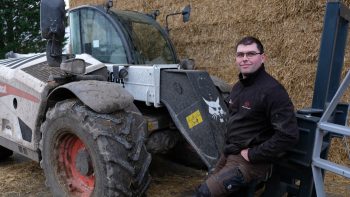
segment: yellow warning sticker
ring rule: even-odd
[[[193,113],[186,117],[187,122],[190,129],[203,122],[203,120],[201,114],[199,110],[198,110],[194,112]]]

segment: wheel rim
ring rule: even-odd
[[[78,195],[83,197],[87,197],[91,195],[93,191],[95,183],[95,179],[94,170],[91,163],[90,159],[86,160],[85,163],[89,162],[89,173],[82,173],[79,169],[79,165],[77,168],[77,162],[80,162],[79,155],[81,152],[85,152],[89,155],[87,150],[84,144],[76,135],[71,134],[67,134],[58,139],[59,145],[58,159],[59,163],[58,168],[58,172],[60,179],[61,184],[65,186],[70,194]]]

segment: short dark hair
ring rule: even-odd
[[[252,36],[248,36],[243,38],[236,44],[236,51],[239,45],[249,45],[255,43],[256,43],[258,49],[260,53],[264,53],[264,48],[260,40]]]

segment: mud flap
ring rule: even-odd
[[[213,168],[219,157],[224,144],[225,125],[228,117],[228,110],[223,99],[216,88],[207,72],[201,71],[177,70],[163,70],[161,73],[161,94],[160,92],[161,101],[167,108],[175,124],[189,144],[192,146],[209,169]]]

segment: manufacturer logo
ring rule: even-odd
[[[249,101],[245,101],[243,106],[242,107],[242,108],[250,110],[251,108],[251,103]]]
[[[207,100],[203,98],[203,99],[209,107],[209,113],[210,113],[212,118],[216,120],[219,120],[220,122],[224,122],[224,116],[226,113],[222,108],[219,103],[219,97],[215,100],[217,101],[207,101]]]

